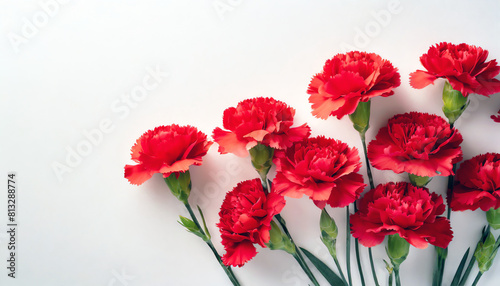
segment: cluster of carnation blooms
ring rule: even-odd
[[[307,91],[314,116],[323,119],[348,116],[359,135],[363,146],[362,155],[358,149],[336,139],[323,136],[312,136],[308,124],[294,124],[295,109],[274,98],[257,97],[244,100],[224,111],[222,125],[213,130],[212,141],[195,127],[175,125],[159,126],[143,134],[132,148],[131,157],[138,164],[125,166],[125,176],[131,184],[140,185],[157,173],[161,173],[170,190],[188,208],[191,218],[180,217],[181,224],[208,244],[233,285],[241,285],[231,267],[241,267],[255,256],[259,247],[285,251],[292,255],[314,285],[320,284],[308,265],[315,265],[329,285],[354,285],[350,269],[350,239],[354,240],[357,253],[361,245],[367,248],[372,269],[370,280],[360,277],[362,285],[402,284],[399,273],[401,265],[409,254],[410,246],[421,249],[433,245],[436,249],[435,271],[429,279],[433,285],[466,285],[473,265],[478,265],[478,273],[472,283],[476,285],[481,277],[491,266],[500,242],[489,228],[500,229],[500,154],[493,149],[464,161],[461,145],[464,138],[453,125],[466,108],[470,96],[488,96],[500,92],[500,81],[494,78],[500,73],[500,68],[495,60],[487,61],[488,51],[478,47],[465,44],[438,43],[419,58],[425,70],[417,70],[409,75],[411,87],[421,89],[443,78],[443,117],[433,114],[414,112],[394,115],[367,145],[365,135],[369,127],[371,99],[375,97],[390,97],[402,81],[397,68],[377,54],[355,51],[336,55],[325,63],[322,71],[312,77]],[[256,171],[255,179],[240,182],[232,190],[228,190],[219,212],[219,228],[225,253],[220,256],[212,242],[202,211],[198,206],[200,222],[190,206],[189,197],[191,189],[189,167],[202,164],[203,158],[215,141],[220,153],[247,157]],[[311,206],[322,210],[318,221],[325,250],[331,254],[337,268],[333,270],[307,250],[296,245],[281,213],[286,204],[285,198],[299,198],[307,196],[312,202]],[[486,213],[485,227],[479,235],[473,255],[466,251],[458,268],[444,275],[446,256],[449,244],[454,238],[450,223],[451,211],[475,210],[479,208]],[[330,208],[346,208],[346,224],[349,228],[346,241],[345,273],[338,260],[336,246],[338,230],[334,219],[326,211]],[[408,174],[408,180],[401,182],[374,182],[370,168]],[[374,265],[383,261],[373,261],[371,249],[385,242],[388,259],[386,274],[376,273]],[[425,186],[436,176],[448,176],[448,185],[439,190],[430,190]],[[360,273],[369,271],[363,268],[357,256],[357,266]],[[364,163],[367,171],[365,178],[359,171]],[[273,165],[276,171],[272,179],[269,170]],[[500,117],[492,115],[492,119],[500,122]]]

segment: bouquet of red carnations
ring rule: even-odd
[[[496,239],[490,229],[500,229],[500,154],[492,151],[463,161],[461,145],[463,137],[453,125],[468,106],[469,98],[475,94],[487,96],[500,92],[500,81],[494,78],[500,71],[495,60],[486,61],[489,53],[482,48],[463,44],[440,43],[432,47],[419,59],[426,70],[418,70],[410,74],[410,85],[420,90],[440,78],[445,79],[442,110],[448,122],[438,115],[416,112],[394,115],[367,146],[365,135],[369,128],[371,99],[378,96],[387,97],[394,94],[394,89],[400,85],[400,73],[390,62],[373,53],[355,51],[337,55],[326,61],[322,71],[313,76],[307,91],[314,116],[324,119],[334,116],[340,119],[347,115],[361,138],[367,173],[368,185],[359,171],[362,164],[358,150],[338,140],[321,136],[312,137],[308,125],[293,126],[295,110],[283,102],[270,98],[258,97],[244,100],[223,112],[223,128],[215,128],[212,135],[221,154],[231,153],[241,157],[249,157],[259,177],[241,182],[227,193],[220,209],[218,223],[225,252],[221,257],[212,243],[202,210],[198,207],[200,222],[189,203],[191,187],[190,166],[200,164],[213,142],[195,127],[175,125],[160,126],[143,134],[131,149],[132,160],[138,164],[125,166],[125,176],[131,184],[140,185],[157,173],[161,173],[169,189],[187,208],[191,218],[180,216],[180,224],[206,242],[233,285],[241,285],[230,267],[241,267],[258,253],[255,245],[274,250],[283,250],[292,255],[314,285],[320,285],[309,267],[314,265],[330,284],[352,286],[350,243],[354,239],[356,259],[362,285],[365,285],[360,256],[360,245],[367,247],[374,284],[379,285],[380,273],[376,273],[371,248],[386,242],[388,276],[384,273],[384,283],[401,285],[400,267],[407,257],[411,246],[421,249],[433,245],[437,251],[432,285],[442,285],[448,246],[454,237],[450,223],[451,211],[484,210],[487,221],[473,252],[467,249],[453,277],[452,286],[465,285],[476,262],[479,270],[472,285],[476,285],[482,276],[491,266],[500,245],[500,238]],[[300,198],[306,194],[321,211],[319,222],[322,242],[337,266],[334,271],[309,251],[296,245],[280,212],[286,206],[285,197]],[[339,230],[326,208],[346,208],[346,241],[345,274],[337,256],[336,243]],[[398,174],[407,173],[409,182],[374,182],[370,166],[380,170],[391,170]],[[445,199],[425,186],[436,176],[448,176]],[[267,174],[274,164],[277,172],[272,180]],[[499,121],[498,115],[491,118]]]

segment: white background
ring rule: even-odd
[[[150,0],[66,1],[43,7],[49,0],[0,0],[0,131],[0,180],[4,180],[0,194],[0,285],[230,285],[205,243],[178,226],[177,215],[186,213],[158,175],[139,187],[130,185],[123,177],[123,166],[130,163],[130,148],[142,133],[157,126],[175,123],[193,125],[208,134],[222,123],[222,111],[246,98],[269,95],[296,108],[296,124],[309,123],[315,135],[327,135],[361,148],[358,136],[347,118],[322,120],[312,117],[306,91],[310,78],[322,69],[325,60],[349,48],[378,53],[399,68],[403,81],[393,97],[373,99],[371,128],[367,134],[367,141],[395,114],[414,110],[441,115],[442,80],[422,90],[413,90],[408,83],[409,73],[422,68],[418,58],[433,44],[443,41],[478,45],[490,51],[489,59],[500,58],[500,2],[496,1],[355,1],[260,1],[226,0],[154,1]],[[202,166],[191,168],[194,188],[190,201],[203,207],[217,250],[224,253],[216,224],[223,195],[240,181],[257,177],[248,159],[219,154],[213,145]],[[485,152],[499,152],[500,126],[488,117],[500,109],[500,96],[496,94],[490,98],[474,95],[470,106],[456,125],[464,137],[463,149],[465,160]],[[307,281],[291,256],[283,252],[259,248],[259,254],[244,267],[235,271],[243,285],[307,285]],[[334,267],[319,239],[319,210],[307,199],[289,199],[282,214],[298,244],[307,248]],[[448,285],[465,248],[475,245],[485,221],[482,212],[453,213],[452,222],[455,238],[451,244],[444,281]],[[6,179],[9,171],[17,172],[18,196],[17,279],[7,278]],[[412,249],[401,270],[403,285],[430,285],[434,256],[433,246],[425,250]],[[386,284],[387,276],[382,260],[387,258],[382,244],[373,250],[381,284]],[[339,258],[344,266],[344,210],[331,210],[341,228],[338,245]],[[148,79],[148,93],[126,103],[126,96],[143,88],[143,79],[151,73],[148,69],[161,71],[158,80]],[[498,260],[483,277],[480,285],[498,285],[500,266]],[[374,170],[375,182],[406,180],[405,176]],[[432,190],[444,195],[446,178],[437,178],[429,185]],[[372,285],[366,249],[362,249],[367,285]],[[70,154],[77,149],[86,153],[79,160]],[[67,165],[58,175],[53,167]],[[93,144],[84,134],[94,132]],[[94,133],[103,126],[102,139]],[[358,277],[353,259],[353,276]]]

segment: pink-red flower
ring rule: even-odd
[[[339,119],[346,115],[352,114],[356,109],[360,101],[366,102],[376,96],[388,97],[394,93],[393,88],[400,86],[400,75],[390,62],[381,58],[378,54],[353,51],[345,54],[338,54],[331,59],[327,60],[321,73],[316,74],[312,79],[306,92],[310,94],[309,101],[312,105],[312,114],[319,118],[326,119],[330,116],[335,116]]]
[[[305,195],[309,196],[315,203],[318,207],[323,208],[327,203],[333,207],[344,207],[354,202],[359,197],[365,186],[362,175],[358,174],[361,165],[359,156],[356,148],[351,148],[346,144],[336,140],[319,136],[295,143],[294,146],[284,151],[276,152],[274,161],[277,167],[277,173],[273,182],[273,186],[277,193],[291,197],[299,198]]]
[[[484,211],[487,211],[491,208],[496,209],[500,208],[500,154],[496,153],[487,153],[473,157],[469,160],[462,162],[457,172],[455,184],[451,198],[450,205],[453,211],[475,210],[479,208]]]
[[[481,48],[463,43],[458,45],[443,42],[430,47],[427,53],[420,56],[420,61],[427,71],[418,70],[410,74],[410,84],[415,88],[420,89],[434,83],[437,78],[446,78],[449,82],[454,90],[460,91],[464,97],[472,93],[480,94],[487,96],[500,91],[500,81],[493,78],[500,73],[500,68],[495,60],[486,61],[488,55],[488,51]]]
[[[405,182],[391,183],[380,185],[366,193],[359,202],[359,211],[350,216],[351,230],[353,237],[358,238],[360,243],[367,247],[373,247],[383,242],[386,235],[398,234],[412,245],[418,248],[426,248],[429,243],[439,247],[446,248],[452,239],[453,235],[449,220],[440,216],[445,210],[442,197],[434,193],[430,193],[426,188],[419,188]]]
[[[410,113],[400,114],[389,119],[387,126],[380,129],[375,140],[371,141],[368,147],[368,157],[372,165],[376,168],[382,170],[391,170],[397,173],[407,172],[419,176],[425,176],[429,177],[438,176],[447,176],[453,174],[453,164],[462,160],[462,151],[460,145],[463,140],[461,134],[454,128],[450,128],[450,125],[442,118],[438,116],[425,113],[411,112]]]
[[[131,149],[132,160],[139,164],[135,165],[125,165],[125,176],[131,184],[140,185],[150,178],[156,173],[162,173],[165,178],[174,173],[188,171],[191,165],[202,165],[202,157],[206,155],[208,150],[213,143],[207,140],[207,136],[192,126],[181,126],[175,124],[167,126],[160,126],[146,132],[139,138]]]
[[[270,98],[257,97],[239,102],[236,108],[230,107],[224,111],[223,123],[223,127],[229,131],[222,130],[221,128],[215,128],[213,132],[213,138],[219,145],[219,151],[221,154],[232,153],[243,158],[248,155],[248,150],[259,143],[277,149],[284,149],[290,147],[293,143],[308,137],[310,133],[310,128],[305,124],[298,127],[292,127],[295,110],[283,102]]]
[[[266,194],[259,179],[254,179],[240,182],[231,192],[227,193],[219,212],[220,220],[217,225],[220,229],[222,240],[226,253],[222,258],[224,265],[241,266],[255,256],[257,252],[254,244],[258,244],[265,248],[265,243],[269,242],[270,236],[269,234],[272,217],[281,211],[285,204],[283,197],[273,192]]]

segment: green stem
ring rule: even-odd
[[[199,223],[189,203],[184,203],[185,206],[189,213],[191,217],[191,218],[200,231],[204,236],[204,240],[212,251],[214,255],[225,272],[229,279],[230,279],[234,286],[239,286],[240,284],[232,271],[231,267],[224,264],[221,258],[210,239],[208,238],[203,229]]]
[[[360,136],[362,143],[364,153],[365,157],[365,163],[367,171],[368,179],[369,177],[370,188],[373,189],[375,188],[372,174],[371,169],[371,168],[367,154],[367,149],[365,137],[365,132],[361,133],[360,131]],[[369,253],[369,257],[372,274],[374,280],[375,286],[379,286],[379,284],[377,276],[374,265],[373,257],[371,248],[368,248]]]
[[[365,138],[365,133],[360,133],[363,149],[365,156],[365,162],[368,176],[370,185],[370,188],[373,189],[375,188],[373,180],[373,178],[370,165],[369,160],[367,156],[367,150]]]
[[[359,247],[359,243],[358,239],[355,239],[355,251],[358,268],[360,276],[360,278],[362,286],[365,286],[365,282],[364,278],[363,271],[360,259]]]
[[[477,276],[476,276],[474,281],[472,285],[472,286],[476,286],[482,276],[483,273],[482,272],[478,272]]]
[[[401,286],[400,276],[399,271],[399,266],[394,266],[394,273],[396,282],[396,286]]]
[[[371,268],[372,273],[374,280],[376,286],[379,286],[379,284],[376,273],[373,261],[372,248],[370,247],[368,248],[369,256],[369,257]]]
[[[333,258],[340,275],[345,285],[349,285],[347,283],[347,281],[342,270],[339,262],[337,257],[332,255]]]
[[[353,286],[352,285],[351,268],[350,261],[350,239],[351,235],[350,234],[350,217],[349,204],[346,208],[346,265],[349,285]]]
[[[389,280],[388,285],[391,286],[393,285],[393,273],[391,273],[393,272],[389,273]]]
[[[299,249],[295,243],[288,230],[286,226],[286,223],[279,213],[275,217],[280,224],[284,232],[290,240],[295,248],[296,249],[296,253],[294,256],[299,263],[300,265],[313,283],[314,285],[319,286],[319,284],[312,272],[305,261]]]

